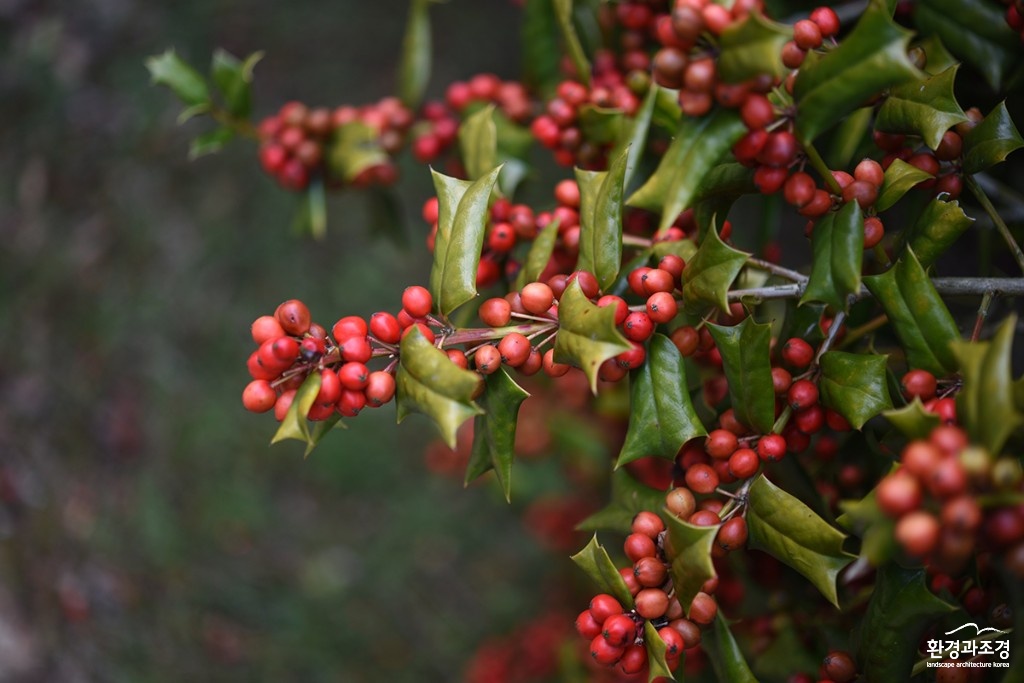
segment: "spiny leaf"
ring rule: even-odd
[[[940,197],[932,200],[924,209],[910,230],[908,244],[924,268],[929,268],[976,220],[967,216],[956,200],[950,200]]]
[[[435,240],[434,259],[430,277],[430,287],[436,310],[445,316],[477,295],[476,278],[485,231],[489,221],[489,200],[501,169],[500,165],[474,182],[462,181],[431,170],[439,202],[438,228]]]
[[[757,680],[746,661],[722,614],[718,612],[712,628],[705,632],[702,641],[702,646],[708,653],[714,671],[719,681],[727,681],[731,683],[757,683]]]
[[[747,514],[750,547],[766,551],[804,576],[835,606],[839,606],[836,585],[837,574],[852,561],[852,556],[842,550],[845,535],[825,522],[802,502],[776,486],[761,474],[749,490]]]
[[[860,290],[864,235],[863,216],[857,202],[852,201],[844,204],[840,211],[828,214],[816,224],[811,236],[813,253],[812,268],[805,292],[800,301],[801,305],[810,302],[820,302],[828,304],[838,311],[847,310],[849,296]]]
[[[674,679],[672,672],[666,661],[666,655],[667,649],[665,644],[651,620],[645,620],[644,627],[644,642],[648,655],[648,682],[652,683],[660,678]]]
[[[792,28],[765,18],[759,11],[754,11],[743,20],[732,24],[723,31],[719,39],[720,52],[717,63],[718,72],[723,81],[730,83],[738,83],[762,74],[768,73],[777,78],[783,78],[788,72],[781,59],[782,46],[792,38]]]
[[[883,182],[875,206],[878,211],[884,211],[896,204],[906,193],[916,185],[934,177],[927,172],[899,159],[895,159],[885,172]]]
[[[724,373],[728,381],[732,407],[738,420],[761,434],[771,432],[774,423],[775,395],[772,383],[770,353],[771,325],[755,323],[751,317],[747,317],[738,325],[730,327],[708,324],[708,328],[722,357]]]
[[[957,124],[968,119],[957,101],[954,92],[954,82],[959,65],[954,65],[939,74],[892,88],[877,114],[875,125],[878,131],[919,135],[931,149],[937,149],[945,132]]]
[[[458,136],[461,153],[468,177],[473,180],[480,178],[497,165],[497,131],[494,119],[494,105],[489,105],[472,114],[462,122],[459,128]]]
[[[911,367],[924,369],[937,375],[943,375],[958,369],[958,362],[950,343],[960,336],[955,322],[913,251],[908,249],[895,265],[884,273],[863,278],[865,285],[882,306],[901,343]]]
[[[972,174],[983,171],[1003,161],[1012,152],[1024,146],[1024,140],[1013,123],[1004,101],[998,105],[976,126],[963,139],[963,169],[965,173]]]
[[[514,450],[518,411],[520,406],[530,395],[511,378],[503,367],[486,377],[484,391],[477,403],[484,412],[475,418],[473,442],[465,479],[467,485],[488,470],[494,469],[507,501],[511,499],[511,472]]]
[[[668,229],[683,210],[689,207],[705,176],[746,132],[746,128],[736,111],[720,108],[706,116],[697,118],[687,117],[683,119],[670,146],[663,156],[657,169],[647,182],[628,198],[627,205],[661,213],[659,233]]]
[[[210,102],[209,90],[205,79],[192,67],[178,56],[173,49],[169,49],[160,55],[148,58],[145,63],[150,73],[152,82],[169,87],[182,102],[191,107]]]
[[[559,220],[555,219],[542,229],[532,243],[518,275],[516,282],[516,289],[521,290],[523,286],[531,282],[537,281],[549,262],[558,236]]]
[[[958,420],[964,425],[973,443],[983,444],[993,458],[998,456],[1008,438],[1024,421],[1024,415],[1017,408],[1014,401],[1014,384],[1012,378],[1013,335],[1017,319],[1016,315],[1010,315],[1001,325],[991,341],[970,343],[960,340],[954,341],[953,348],[959,360],[964,383],[956,399]]]
[[[432,62],[432,41],[429,17],[429,6],[433,0],[411,0],[403,40],[401,60],[399,66],[398,82],[399,82],[398,94],[404,105],[415,110],[419,105],[430,78]]]
[[[608,158],[616,159],[624,152],[627,156],[626,167],[622,183],[624,191],[628,187],[645,148],[652,118],[661,88],[656,84],[652,83],[640,107],[626,128]]]
[[[886,383],[886,356],[829,351],[822,356],[820,364],[821,374],[819,385],[823,405],[841,414],[855,429],[859,429],[871,418],[892,406]]]
[[[941,421],[938,415],[925,410],[920,398],[915,397],[913,401],[901,408],[883,411],[883,415],[908,439],[923,439],[928,437],[932,430],[940,425]]]
[[[728,311],[727,295],[729,288],[750,255],[726,245],[714,229],[707,231],[698,249],[683,271],[683,301],[685,310],[690,313],[700,313],[710,306],[716,306],[723,311]]]
[[[934,594],[927,587],[925,569],[904,569],[891,562],[879,570],[865,615],[855,636],[859,670],[866,680],[877,681],[910,680],[910,673],[917,655],[917,649],[920,639],[932,622],[958,609]]]
[[[245,119],[251,114],[251,93],[252,73],[255,66],[264,56],[264,52],[257,52],[249,55],[243,62],[221,48],[217,49],[213,55],[211,69],[212,80],[217,87],[223,99],[226,110],[233,116]]]
[[[844,512],[835,520],[839,526],[861,539],[859,557],[864,559],[873,567],[879,567],[887,563],[898,551],[897,543],[894,536],[895,521],[884,514],[878,506],[876,499],[877,487],[859,500],[840,501],[840,509]]]
[[[706,581],[717,576],[711,557],[711,552],[719,526],[697,526],[681,520],[665,510],[663,515],[669,536],[672,555],[666,558],[670,563],[670,572],[677,598],[688,613],[693,599]]]
[[[630,373],[630,411],[628,431],[616,465],[618,467],[642,457],[652,455],[674,460],[678,452],[688,440],[707,433],[694,410],[689,393],[683,358],[669,338],[655,333],[649,344],[646,362]]]
[[[615,312],[613,307],[600,307],[589,301],[575,279],[565,290],[559,304],[559,331],[556,338],[554,355],[557,362],[574,364],[582,369],[588,378],[591,390],[596,394],[599,367],[604,361],[632,348],[628,340],[618,331],[614,320]]]
[[[320,433],[314,441],[313,435],[310,431],[309,424],[306,418],[315,401],[321,387],[321,376],[319,372],[311,372],[297,390],[289,409],[272,439],[271,444],[287,439],[299,440],[307,444],[306,455],[310,452],[322,436]]]
[[[380,145],[378,131],[362,122],[354,121],[341,126],[334,131],[326,152],[326,160],[330,175],[343,180],[348,184],[368,168],[388,162],[388,156]]]
[[[912,33],[894,23],[889,13],[878,2],[869,5],[850,34],[834,49],[822,56],[812,50],[799,71],[794,87],[794,98],[799,111],[796,121],[796,135],[805,145],[811,142],[832,125],[885,89],[910,81],[920,79],[923,74],[908,60],[907,49]]]
[[[455,448],[457,428],[469,418],[482,413],[478,405],[473,401],[482,381],[477,373],[459,368],[440,350],[430,343],[418,329],[412,329],[402,340],[400,346],[400,361],[396,377],[397,421],[401,422],[411,413],[422,413],[431,418],[439,428],[445,441],[451,448]]]
[[[605,530],[625,534],[630,533],[632,521],[636,514],[644,510],[659,513],[665,505],[665,492],[650,487],[638,481],[623,467],[612,472],[610,502],[606,507],[591,515],[577,525],[577,529],[587,531]]]
[[[599,591],[614,596],[626,610],[631,609],[633,605],[632,595],[604,547],[600,545],[595,534],[587,546],[571,558],[575,564],[583,570],[595,583]]]
[[[623,186],[628,150],[615,159],[607,172],[594,172],[577,169],[576,176],[580,191],[580,225],[578,269],[589,271],[595,275],[602,290],[606,290],[615,280],[618,274],[622,258],[622,218]]]

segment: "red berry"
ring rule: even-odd
[[[433,305],[431,294],[427,289],[421,286],[415,285],[405,289],[402,296],[402,305],[404,310],[413,318],[423,318],[430,313]]]
[[[890,517],[897,518],[920,507],[922,499],[922,491],[921,486],[917,479],[905,470],[901,470],[885,477],[880,481],[876,489],[876,500],[880,510]]]
[[[840,26],[840,22],[838,16],[832,8],[828,7],[818,7],[811,12],[810,19],[820,28],[821,32],[824,37],[831,37],[838,33]]]
[[[738,479],[746,479],[756,474],[760,466],[760,460],[757,453],[753,450],[748,448],[737,449],[729,458],[728,463],[728,472]]]
[[[390,401],[394,395],[396,387],[394,376],[384,370],[371,372],[367,378],[367,384],[364,390],[368,405],[372,407],[378,407]]]
[[[278,399],[277,393],[267,380],[257,379],[249,383],[243,391],[242,398],[243,404],[246,409],[252,412],[261,413],[269,411],[273,408]]]
[[[311,323],[310,312],[304,303],[296,299],[292,299],[284,302],[278,306],[274,315],[286,333],[297,336],[304,335],[309,328]]]
[[[793,337],[789,339],[784,345],[781,353],[784,360],[792,366],[798,369],[802,369],[809,366],[814,357],[814,350],[807,342],[802,339]]]
[[[655,325],[646,312],[638,311],[633,311],[628,314],[622,325],[624,336],[631,341],[642,342],[649,338],[653,334]]]
[[[624,552],[631,562],[635,562],[644,557],[654,557],[657,553],[657,548],[653,539],[645,534],[641,533],[631,533],[626,539],[623,546]]]
[[[661,517],[654,513],[649,511],[640,511],[633,519],[631,525],[631,529],[633,533],[639,533],[647,536],[654,541],[660,533],[666,529]]]
[[[592,639],[600,635],[602,631],[602,624],[595,620],[591,611],[587,608],[579,614],[575,622],[575,626],[579,634],[585,638]]]
[[[664,615],[668,608],[670,600],[665,591],[658,588],[644,588],[635,596],[634,600],[636,612],[645,619],[656,619]]]
[[[787,400],[790,406],[795,410],[799,411],[814,405],[818,402],[819,394],[817,386],[811,381],[807,379],[802,379],[793,383],[790,387],[787,393]]]
[[[591,601],[589,607],[595,621],[601,624],[603,624],[607,618],[613,615],[623,613],[622,605],[611,595],[602,593],[595,596]]]
[[[816,49],[822,45],[822,32],[820,27],[812,20],[800,20],[795,23],[793,29],[793,39],[797,46],[804,50]]]
[[[283,337],[286,333],[284,329],[278,321],[276,317],[265,315],[259,317],[252,323],[251,330],[252,339],[257,344],[261,344],[265,341]]]
[[[937,388],[937,381],[933,374],[927,371],[919,369],[908,371],[901,379],[901,384],[904,395],[909,401],[918,396],[922,401],[927,401],[931,399],[935,396]]]
[[[937,519],[928,512],[917,510],[909,513],[900,518],[895,527],[894,534],[896,539],[909,555],[920,558],[930,554],[938,542],[940,531],[940,525]]]
[[[601,635],[612,647],[623,647],[632,643],[635,637],[637,625],[629,615],[625,614],[613,615],[606,619],[601,628]]]
[[[595,661],[604,666],[612,666],[621,658],[624,651],[624,647],[611,645],[601,634],[592,640],[590,652]]]
[[[787,446],[785,438],[777,434],[768,434],[759,439],[757,445],[757,452],[759,457],[762,461],[773,462],[780,460],[785,454]]]

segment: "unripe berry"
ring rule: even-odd
[[[666,506],[669,511],[677,517],[681,519],[687,519],[692,515],[696,508],[696,501],[691,491],[684,487],[677,487],[670,491],[666,496]]]

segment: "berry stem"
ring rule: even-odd
[[[972,175],[964,174],[964,181],[967,186],[986,212],[1010,249],[1020,268],[1024,272],[1024,252],[1015,240],[1007,225],[997,211],[982,188]]]
[[[747,258],[747,265],[754,268],[768,272],[795,282],[805,282],[809,279],[807,276],[783,266],[778,265],[765,260],[753,257]]]
[[[623,234],[621,238],[621,241],[624,246],[633,246],[645,248],[650,248],[653,243],[652,239],[635,235]]]
[[[988,291],[984,294],[978,310],[976,321],[971,336],[970,341],[975,343],[979,339],[985,319],[987,318],[991,304],[994,298],[994,292]]]
[[[805,144],[804,150],[811,165],[822,177],[830,192],[835,195],[842,196],[842,189],[830,170],[816,149],[812,144]]]

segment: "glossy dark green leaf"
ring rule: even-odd
[[[950,344],[961,336],[955,322],[913,251],[907,249],[894,266],[884,273],[863,278],[865,285],[882,306],[901,343],[910,366],[927,370],[941,377],[958,369],[958,362]]]
[[[622,228],[623,184],[627,161],[627,151],[615,158],[607,172],[593,172],[576,169],[576,177],[580,192],[580,229],[577,268],[591,272],[595,275],[602,290],[606,289],[616,280],[622,260]]]
[[[404,105],[414,110],[418,108],[430,78],[432,63],[432,40],[429,16],[429,6],[433,0],[411,0],[409,4],[409,13],[406,21],[398,79],[398,94]]]
[[[756,187],[753,181],[753,170],[738,163],[723,163],[715,166],[706,173],[693,198],[693,203],[698,205],[702,203],[718,199],[728,199],[730,204],[742,196],[756,192]]]
[[[1024,415],[1018,410],[1014,400],[1014,383],[1012,377],[1012,362],[1014,330],[1017,320],[1016,315],[1009,315],[1001,325],[991,341],[977,342],[955,341],[953,347],[960,363],[963,386],[956,398],[957,420],[966,428],[972,443],[982,444],[993,457],[997,456],[1012,433],[1024,423]]]
[[[575,279],[566,289],[559,303],[559,328],[554,349],[555,361],[569,363],[581,368],[588,378],[591,390],[596,394],[599,367],[604,361],[632,348],[631,344],[618,330],[615,324],[613,307],[600,307],[588,300]]]
[[[459,143],[462,157],[469,179],[476,180],[492,170],[497,164],[497,132],[494,116],[495,107],[491,105],[479,110],[468,117],[460,124],[458,135]]]
[[[794,87],[794,96],[799,112],[796,118],[796,134],[803,143],[810,143],[831,126],[884,90],[903,83],[921,79],[922,73],[908,60],[907,49],[912,33],[896,24],[889,13],[877,3],[871,3],[861,16],[853,30],[836,48],[821,56],[812,50],[800,68]]]
[[[264,52],[257,52],[250,55],[243,61],[238,59],[222,49],[217,49],[213,55],[211,69],[211,77],[223,100],[225,109],[233,116],[239,118],[247,118],[251,112],[251,93],[252,73],[255,66],[264,56]]]
[[[727,681],[731,683],[758,683],[721,613],[719,611],[711,629],[706,630],[703,635],[701,647],[707,652],[718,681]]]
[[[746,128],[736,111],[720,108],[706,116],[697,118],[687,117],[683,119],[670,146],[662,157],[657,169],[647,182],[629,197],[627,205],[661,213],[659,232],[667,230],[683,210],[692,206],[693,199],[706,175],[730,150],[733,144],[746,133]]]
[[[881,567],[897,554],[898,549],[894,534],[895,521],[881,511],[876,502],[876,488],[859,500],[840,501],[840,509],[844,512],[836,520],[840,527],[861,539],[859,557],[864,559],[873,567]]]
[[[789,72],[781,60],[781,51],[784,44],[793,38],[792,27],[769,20],[755,10],[746,19],[732,24],[723,31],[719,39],[718,74],[723,81],[730,83],[739,83],[767,73],[781,80]]]
[[[574,66],[581,82],[589,88],[590,82],[591,68],[577,33],[573,20],[573,0],[553,0],[556,18],[561,31],[566,51]]]
[[[623,152],[627,154],[626,168],[623,180],[623,189],[628,188],[647,143],[647,139],[655,108],[661,89],[657,84],[652,83],[640,107],[632,118],[627,123],[619,140],[608,158],[617,159]]]
[[[199,135],[191,142],[188,156],[190,160],[194,160],[200,157],[220,151],[224,146],[234,138],[234,131],[230,128],[221,126]]]
[[[1024,141],[1011,118],[1004,101],[998,105],[976,126],[963,139],[963,169],[965,173],[972,174],[985,170],[1003,161],[1012,152],[1024,146]]]
[[[684,444],[691,439],[708,433],[695,412],[690,397],[683,359],[676,347],[668,337],[655,333],[649,344],[646,362],[630,373],[630,410],[628,431],[617,461],[617,467],[642,457],[653,455],[673,460]]]
[[[943,44],[940,38],[934,34],[930,34],[914,41],[914,47],[919,48],[924,51],[926,58],[925,71],[932,75],[936,75],[956,65],[960,65],[960,60],[954,57]]]
[[[622,110],[613,108],[601,107],[589,104],[583,104],[578,111],[579,126],[584,139],[599,144],[612,144],[624,137],[624,133],[627,123],[626,117]]]
[[[666,661],[666,655],[667,649],[665,644],[651,620],[645,620],[644,627],[644,642],[648,655],[648,682],[652,683],[661,677],[674,680],[671,670]]]
[[[670,564],[670,573],[677,598],[688,612],[693,599],[708,579],[714,578],[717,574],[712,561],[711,552],[719,526],[697,526],[681,520],[670,513],[666,512],[661,516],[665,519],[670,541],[669,545],[674,555],[666,558]]]
[[[860,107],[845,118],[836,126],[825,155],[825,159],[829,167],[839,169],[853,166],[854,162],[873,152],[874,145],[868,134],[872,127],[874,116],[874,107]]]
[[[737,325],[730,327],[708,324],[708,328],[722,357],[723,369],[728,382],[732,407],[738,420],[758,433],[767,433],[771,431],[775,418],[775,397],[771,376],[770,344],[771,336],[771,324],[757,324],[750,316]]]
[[[539,232],[530,247],[516,280],[517,291],[527,284],[536,281],[549,263],[558,235],[559,220],[553,220]]]
[[[772,645],[750,660],[750,664],[754,673],[760,680],[773,681],[786,681],[794,671],[817,671],[822,659],[820,651],[813,644],[808,644],[803,637],[803,628],[798,628],[794,623],[793,615],[787,615],[781,611],[775,613],[772,619],[773,634]]]
[[[957,101],[954,92],[954,82],[959,65],[955,65],[938,74],[892,88],[878,112],[875,125],[877,130],[889,133],[902,133],[920,136],[931,149],[937,149],[944,133],[957,124],[968,119]]]
[[[598,531],[605,530],[628,535],[631,531],[632,519],[641,511],[661,512],[665,504],[665,492],[648,486],[638,481],[623,467],[612,472],[610,501],[607,506],[591,515],[577,525],[577,529],[587,531]]]
[[[534,88],[547,98],[555,89],[562,76],[560,68],[561,51],[559,47],[559,31],[552,0],[526,0],[523,11],[523,19],[520,44],[523,57],[523,75],[524,83]]]
[[[659,87],[652,115],[652,123],[662,129],[667,133],[674,135],[682,122],[683,116],[678,98],[678,91]]]
[[[855,635],[856,651],[859,673],[868,681],[910,681],[910,672],[916,659],[919,640],[933,622],[957,609],[934,594],[927,587],[925,569],[905,569],[891,562],[879,569],[866,613]]]
[[[842,549],[845,535],[827,523],[802,502],[760,475],[749,490],[747,517],[750,547],[766,551],[804,576],[835,606],[839,606],[836,585],[837,574],[854,558]]]
[[[594,582],[598,591],[612,595],[619,601],[625,610],[631,609],[634,603],[632,596],[622,577],[603,546],[599,544],[596,533],[586,547],[571,557],[574,563],[586,573]]]
[[[272,439],[271,444],[287,439],[293,439],[308,443],[310,439],[309,425],[306,417],[312,407],[319,392],[322,378],[318,372],[311,372],[297,390],[290,407]]]
[[[432,419],[440,430],[445,441],[451,448],[455,448],[457,428],[466,420],[483,412],[473,400],[482,382],[481,376],[471,370],[464,370],[452,363],[445,353],[436,347],[416,328],[404,336],[400,345],[400,361],[396,375],[396,391],[397,419],[400,423],[411,413],[421,413]]]
[[[926,439],[933,429],[939,426],[941,421],[937,414],[925,410],[923,405],[919,398],[915,397],[912,401],[902,408],[883,411],[883,415],[908,439]]]
[[[976,68],[994,90],[1001,90],[1004,82],[1014,68],[1019,66],[1019,38],[1007,25],[1000,4],[984,2],[963,2],[959,0],[928,0],[915,7],[914,17],[916,26],[923,34],[938,36],[943,44],[953,55]]]
[[[884,211],[896,204],[908,191],[918,184],[932,178],[932,175],[910,164],[899,159],[895,159],[885,172],[883,184],[875,205],[878,211]]]
[[[475,418],[473,443],[465,478],[466,485],[489,470],[494,469],[507,501],[511,499],[511,476],[518,411],[520,406],[530,395],[511,378],[504,368],[500,368],[485,379],[486,389],[477,402],[484,412]]]
[[[852,201],[844,204],[838,212],[830,213],[816,223],[811,236],[813,253],[812,268],[805,292],[800,301],[801,305],[810,302],[822,302],[839,311],[845,311],[848,307],[849,296],[860,291],[864,235],[864,218],[857,202]]]
[[[350,182],[368,168],[389,162],[389,158],[379,143],[379,135],[375,129],[356,120],[341,126],[334,131],[326,152],[326,162],[331,176]]]
[[[173,49],[169,49],[160,55],[150,57],[145,62],[153,83],[164,85],[170,88],[183,103],[191,107],[209,102],[210,94],[206,81],[196,70],[178,56]]]
[[[884,410],[893,408],[886,384],[886,356],[830,351],[823,355],[820,361],[821,376],[819,382],[819,388],[823,405],[838,412],[856,429],[860,429],[867,421]]]
[[[931,200],[909,231],[909,245],[924,268],[929,268],[976,220],[967,216],[956,200],[948,200],[941,197]]]
[[[722,241],[715,230],[708,230],[701,242],[697,251],[689,261],[683,272],[683,308],[690,313],[700,313],[713,305],[724,311],[728,310],[727,295],[729,288],[745,264],[749,254],[730,247]]]
[[[436,311],[445,316],[477,295],[476,282],[478,266],[485,232],[490,219],[489,200],[501,169],[500,165],[473,182],[456,179],[431,170],[439,203],[438,227],[435,240],[434,259],[430,277],[430,287]]]

